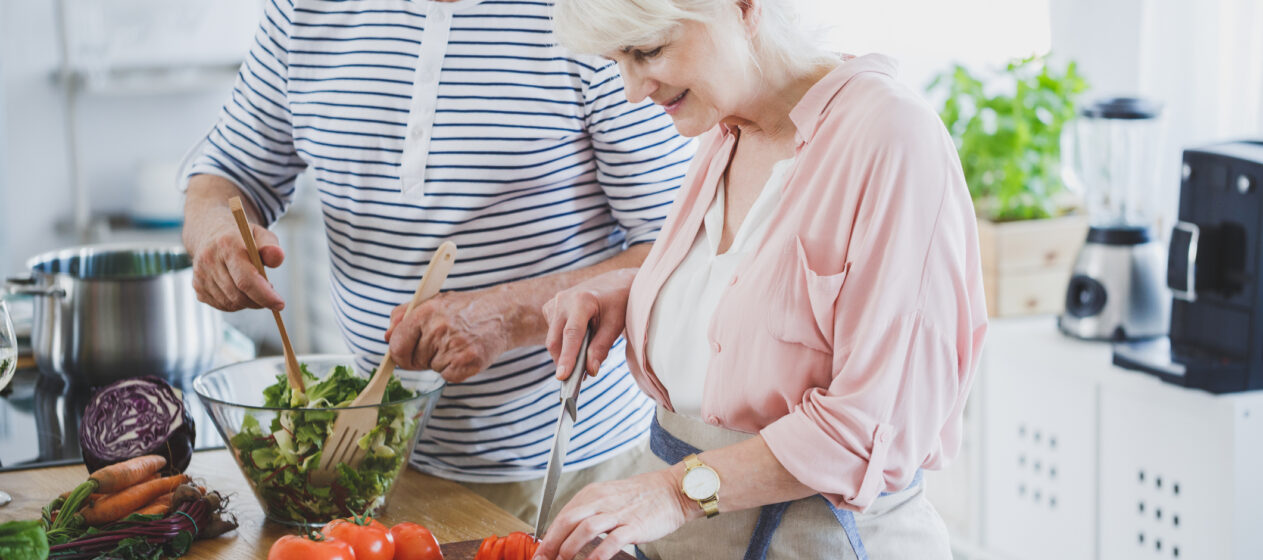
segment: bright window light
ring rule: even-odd
[[[1044,0],[798,0],[806,22],[820,22],[829,45],[838,51],[859,54],[878,52],[896,57],[900,63],[900,78],[918,90],[922,89],[933,75],[954,62],[960,62],[974,68],[989,65],[999,65],[1013,58],[1048,52],[1051,42],[1049,2]]]

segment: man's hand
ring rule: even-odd
[[[469,292],[444,292],[418,305],[405,317],[406,303],[394,308],[386,335],[392,358],[400,368],[412,370],[437,370],[449,383],[459,383],[488,368],[501,354],[519,345],[514,339],[513,318],[518,315],[520,308],[509,285]]]
[[[223,311],[235,311],[245,308],[267,308],[279,311],[284,308],[284,301],[268,281],[255,269],[227,203],[231,197],[241,195],[234,185],[223,178],[199,174],[191,180],[185,207],[185,225],[182,235],[185,246],[193,261],[194,287],[199,300]],[[251,228],[263,263],[267,267],[276,268],[284,261],[284,254],[275,235],[264,227],[257,224],[259,214],[246,199],[243,203],[252,219]]]

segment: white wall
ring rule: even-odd
[[[824,26],[826,40],[838,51],[856,54],[878,52],[894,56],[900,63],[900,80],[921,92],[934,75],[959,62],[974,68],[1002,64],[1013,58],[1047,51],[1050,44],[1048,0],[798,0],[806,20]]]
[[[1089,95],[1140,95],[1164,102],[1162,145],[1158,163],[1159,176],[1152,192],[1159,201],[1161,232],[1167,232],[1177,211],[1181,153],[1185,148],[1241,138],[1263,139],[1263,0],[1200,0],[1194,3],[1175,0],[1052,0],[1053,52],[1078,60],[1093,89]]]
[[[1187,147],[1243,137],[1263,138],[1263,1],[1259,0],[938,0],[799,0],[808,19],[827,27],[826,38],[836,50],[858,54],[881,52],[895,56],[901,63],[901,80],[920,92],[935,74],[957,61],[975,70],[998,66],[1012,58],[1051,51],[1059,61],[1074,59],[1092,87],[1085,99],[1110,95],[1141,95],[1165,102],[1163,144],[1157,163],[1160,173],[1152,194],[1161,213],[1157,218],[1161,232],[1169,228],[1177,209],[1181,151]]]
[[[64,89],[51,78],[59,64],[53,1],[0,0],[0,190],[0,276],[20,272],[27,257],[42,251],[77,243],[73,236],[58,232],[54,225],[71,221],[72,196],[65,129]],[[82,94],[77,104],[81,173],[90,194],[91,208],[97,214],[125,213],[131,208],[137,168],[144,159],[177,160],[212,124],[231,86],[230,78],[189,93],[126,95]],[[249,45],[241,40],[242,53]]]

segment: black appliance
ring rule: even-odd
[[[1178,221],[1173,229],[1168,253],[1167,284],[1173,293],[1169,337],[1141,343],[1121,343],[1114,346],[1114,364],[1154,374],[1169,382],[1218,394],[1263,389],[1263,274],[1260,268],[1263,257],[1263,139],[1223,143],[1184,151]]]

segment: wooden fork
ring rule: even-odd
[[[365,455],[365,450],[359,447],[358,441],[373,429],[377,423],[379,410],[374,405],[380,404],[386,387],[396,367],[388,351],[381,364],[365,388],[351,403],[348,409],[339,411],[334,424],[333,432],[325,442],[317,470],[313,475],[313,481],[320,485],[326,485],[336,477],[335,466],[342,462],[354,469]],[[450,241],[440,245],[430,262],[413,297],[406,308],[408,313],[417,305],[435,296],[439,291],[454,263],[457,247]]]

